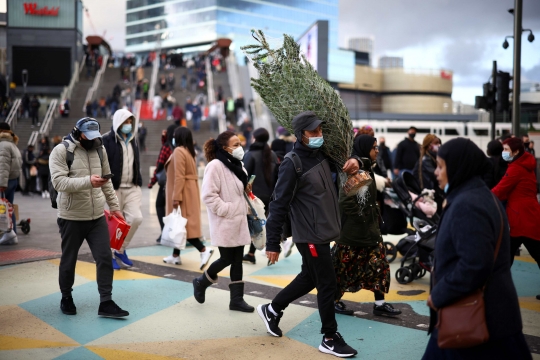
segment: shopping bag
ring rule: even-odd
[[[160,245],[164,246],[176,248],[181,250],[185,249],[187,236],[186,223],[187,225],[187,219],[182,217],[180,207],[176,208],[178,209],[174,209],[172,213],[167,216],[163,218],[164,226],[162,233]]]
[[[4,196],[4,194],[2,194],[2,198],[0,198],[0,231],[5,232],[9,232],[12,230],[13,226],[12,219],[13,209],[12,205]]]
[[[251,236],[252,242],[257,250],[262,250],[266,245],[266,227],[265,206],[263,202],[258,198],[251,193],[248,198],[250,202],[252,207],[256,211],[256,216],[260,222],[262,229],[260,232]]]
[[[110,240],[110,247],[116,250],[120,250],[126,237],[130,230],[131,226],[121,219],[115,216],[111,216],[109,210],[104,210],[105,217],[108,225]]]

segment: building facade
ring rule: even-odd
[[[379,68],[403,68],[403,58],[401,57],[395,57],[383,56],[379,58]]]
[[[284,33],[298,38],[318,20],[329,20],[328,45],[328,77],[330,81],[341,82],[353,82],[354,74],[354,53],[338,49],[338,24],[339,0],[128,0],[126,10],[126,53],[142,53],[152,51],[158,48],[165,49],[197,49],[197,46],[210,44],[220,38],[228,38],[233,41],[231,49],[239,60],[244,57],[239,47],[254,43],[251,33],[251,29],[262,29],[271,43],[280,44]]]

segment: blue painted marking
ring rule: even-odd
[[[53,294],[18,305],[28,311],[56,329],[83,345],[178,303],[193,295],[193,288],[191,283],[177,281],[166,279],[152,279],[150,280],[126,280],[114,282],[113,298],[120,307],[130,312],[130,316],[122,319],[113,319],[98,317],[99,299],[95,281],[75,287],[73,293],[74,301],[77,307],[77,315],[69,316],[62,314],[59,308],[61,296],[58,292]]]
[[[540,288],[540,269],[536,263],[532,263],[520,261],[515,261],[511,269],[512,273],[512,277],[519,297],[532,297],[537,296]]]
[[[257,276],[280,275],[294,275],[299,274],[301,270],[302,258],[300,253],[296,253],[286,258],[280,258],[278,262],[274,265],[265,267],[255,272],[250,274],[250,276]]]
[[[4,270],[18,265],[15,264],[13,265],[6,265],[0,266],[0,270]]]
[[[91,351],[83,347],[79,347],[60,356],[55,358],[55,359],[60,360],[71,360],[75,359],[80,360],[95,360],[100,359],[98,360],[104,359]]]
[[[163,256],[165,257],[172,254],[173,250],[172,248],[158,245],[152,246],[135,248],[131,248],[127,249],[128,256]],[[187,253],[192,251],[196,251],[196,249],[192,247],[184,249],[180,253]]]
[[[430,315],[429,307],[426,305],[426,301],[422,300],[420,301],[398,301],[396,302],[402,303],[409,304],[414,312],[415,312],[419,315],[427,316],[431,316]]]
[[[336,315],[336,319],[338,323],[338,330],[349,345],[358,351],[357,358],[372,359],[420,359],[424,353],[428,340],[427,332],[358,318],[350,316]],[[318,347],[322,340],[322,334],[320,334],[321,324],[318,312],[315,312],[290,331],[286,333],[286,336],[315,348],[313,351],[318,351]],[[287,321],[286,311],[281,321],[282,323]]]

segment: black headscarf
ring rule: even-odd
[[[376,138],[369,135],[364,135],[359,136],[354,139],[353,148],[353,155],[361,157],[367,158],[371,161],[370,153],[373,147],[375,142],[377,141]]]
[[[217,144],[216,158],[222,162],[229,170],[231,170],[242,183],[244,188],[246,187],[248,182],[248,178],[246,173],[243,168],[242,162],[234,157]]]
[[[483,176],[489,169],[489,164],[486,156],[481,149],[469,139],[463,138],[457,138],[449,141],[442,146],[439,150],[437,156],[445,160],[446,164],[446,169],[449,185],[447,194],[475,176]]]
[[[501,156],[503,151],[503,147],[502,143],[498,140],[493,140],[489,142],[487,146],[487,154],[490,156],[495,156],[499,157]]]

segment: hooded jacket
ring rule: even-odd
[[[58,192],[58,218],[75,221],[86,221],[98,219],[104,215],[104,206],[106,201],[111,211],[119,211],[119,203],[110,181],[100,188],[93,188],[90,179],[91,175],[104,175],[110,172],[107,156],[104,151],[102,164],[95,148],[88,151],[81,146],[79,142],[69,136],[65,138],[69,145],[68,149],[62,144],[57,145],[53,150],[50,156],[49,163],[52,184]],[[66,154],[68,150],[74,153],[73,164],[68,168]]]
[[[142,186],[142,178],[140,168],[139,148],[137,143],[134,139],[135,124],[133,124],[133,130],[125,140],[118,132],[121,125],[128,119],[135,116],[126,109],[118,109],[113,116],[113,125],[110,131],[103,136],[103,144],[106,150],[109,160],[111,171],[114,176],[112,179],[112,183],[115,190],[121,187]]]
[[[18,137],[10,132],[0,132],[0,187],[5,187],[7,188],[9,180],[17,179],[20,175],[22,160],[21,154],[16,145],[18,141]]]
[[[525,152],[520,156],[509,164],[506,173],[498,184],[492,190],[495,195],[502,201],[507,200],[506,210],[510,226],[510,236],[515,237],[526,237],[540,241],[540,230],[538,224],[540,217],[540,205],[536,197],[536,177],[535,173],[536,159],[530,154]]]

